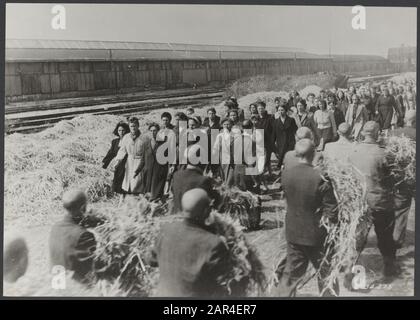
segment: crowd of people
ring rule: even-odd
[[[337,203],[331,181],[320,173],[316,165],[325,157],[342,162],[349,162],[362,172],[367,182],[367,199],[384,264],[384,276],[392,277],[399,273],[396,258],[397,249],[403,247],[412,195],[402,185],[395,195],[387,181],[387,168],[384,150],[379,143],[381,135],[404,135],[415,140],[416,102],[415,83],[407,82],[398,86],[392,81],[375,86],[367,84],[341,89],[321,90],[318,96],[311,93],[302,98],[297,91],[292,91],[287,99],[275,98],[275,109],[270,113],[265,102],[260,100],[241,108],[234,97],[228,98],[224,104],[224,110],[218,115],[214,107],[206,110],[207,116],[203,119],[196,115],[193,108],[173,114],[162,112],[160,123],[149,123],[147,133],[140,133],[138,118],[132,117],[127,123],[119,122],[113,132],[117,137],[111,142],[111,146],[103,161],[103,168],[112,167],[114,171],[113,190],[123,198],[128,194],[144,194],[152,201],[165,201],[169,193],[173,195],[173,212],[184,212],[185,222],[164,229],[151,254],[150,264],[160,267],[159,293],[163,296],[212,296],[220,293],[216,279],[222,270],[226,255],[226,246],[206,228],[206,221],[210,216],[210,206],[216,206],[220,196],[214,188],[216,182],[260,194],[268,190],[267,179],[280,179],[287,203],[286,224],[287,257],[279,276],[278,296],[293,296],[310,262],[318,269],[323,256],[326,231],[320,225],[321,216],[326,216],[333,224],[337,218]],[[65,193],[62,204],[68,213],[64,220],[53,227],[50,246],[52,263],[63,265],[76,273],[78,279],[82,279],[91,266],[85,252],[95,250],[94,237],[78,224],[85,212],[87,199],[83,191]],[[174,161],[166,163],[159,161],[159,146],[168,142],[176,147]],[[190,160],[202,151],[196,129],[208,137],[206,163],[196,163]],[[183,135],[193,135],[186,140],[185,163],[179,161],[181,139]],[[242,162],[232,161],[238,151],[235,142],[238,138],[241,142]],[[259,168],[253,175],[246,174],[245,168],[255,166]],[[276,155],[279,171],[272,169],[272,154]],[[224,144],[228,145],[228,154],[220,152]],[[318,283],[322,293],[323,285],[322,273]],[[210,139],[216,130],[216,139]],[[363,243],[357,249],[363,251]],[[83,256],[83,262],[77,261]]]

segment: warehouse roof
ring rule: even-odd
[[[62,60],[107,60],[111,58],[117,60],[202,60],[227,59],[327,59],[327,56],[318,55],[307,53],[298,48],[272,47],[230,46],[204,45],[199,45],[168,43],[130,42],[106,41],[83,41],[61,40],[40,40],[6,39],[6,61],[39,61]]]
[[[334,61],[340,62],[340,61],[344,62],[348,62],[367,61],[386,61],[386,58],[382,57],[383,56],[371,55],[347,55],[342,54],[338,55],[332,55],[333,62]]]

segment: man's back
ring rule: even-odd
[[[296,165],[285,169],[282,176],[282,182],[285,192],[287,204],[286,225],[286,238],[288,242],[302,245],[313,246],[321,245],[324,237],[325,233],[320,227],[320,223],[321,213],[316,213],[321,206],[322,202],[322,198],[319,192],[319,188],[322,181],[321,174],[310,165],[300,163]]]
[[[325,145],[324,155],[329,158],[332,159],[342,162],[348,162],[349,160],[350,155],[354,146],[354,144],[350,142],[344,141],[336,141],[338,142],[329,143]]]
[[[192,297],[215,296],[224,294],[223,290],[217,283],[217,277],[222,274],[226,265],[225,260],[228,254],[227,247],[220,237],[206,230],[187,219],[186,220],[169,224],[162,226],[161,234],[158,240],[153,254],[159,266],[159,271],[160,277],[157,292],[157,296],[174,297]]]
[[[389,169],[386,162],[385,149],[374,143],[361,143],[354,146],[349,158],[351,163],[358,169],[366,180],[368,196],[367,197],[368,204],[371,209],[380,210],[389,209],[392,204],[392,197],[387,180],[389,176]]]
[[[57,223],[52,227],[50,235],[50,261],[52,266],[59,265],[68,270],[74,271],[74,278],[77,280],[83,281],[85,276],[92,268],[92,259],[91,255],[95,248],[96,243],[93,234],[89,232],[84,228],[73,221],[71,216],[67,215],[63,220]]]
[[[295,150],[291,150],[286,153],[284,158],[283,161],[284,169],[291,168],[299,164],[299,159],[296,155],[296,151]],[[323,160],[323,156],[321,152],[315,152],[315,154],[313,162],[312,162],[315,167],[319,165],[322,161]]]

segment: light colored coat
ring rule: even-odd
[[[127,133],[123,138],[121,142],[121,146],[116,157],[117,160],[121,160],[127,155],[128,155],[125,167],[125,172],[124,179],[122,185],[122,189],[127,192],[132,193],[140,193],[143,189],[141,183],[141,174],[134,177],[135,171],[138,167],[141,161],[142,144],[143,140],[141,135],[137,137],[133,140],[131,133]]]

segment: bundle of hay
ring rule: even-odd
[[[390,183],[393,187],[395,191],[400,188],[408,188],[408,189],[414,197],[416,190],[416,142],[404,136],[400,137],[396,136],[392,136],[387,139],[385,146],[386,156],[390,171]]]
[[[323,217],[320,222],[326,229],[328,234],[325,241],[326,251],[324,259],[321,264],[321,268],[317,272],[318,276],[322,267],[329,271],[329,275],[325,280],[326,285],[324,289],[333,292],[334,285],[339,275],[343,271],[350,271],[358,258],[357,248],[362,247],[371,225],[371,219],[367,214],[366,191],[366,183],[361,173],[354,167],[349,164],[342,164],[332,161],[327,158],[323,161],[322,168],[323,172],[328,176],[332,183],[338,204],[338,223],[333,224],[327,219]]]
[[[268,282],[266,278],[265,269],[254,248],[249,245],[242,231],[243,227],[235,220],[228,216],[220,214],[216,212],[212,212],[213,222],[210,226],[213,232],[221,236],[225,241],[228,247],[229,253],[229,258],[227,272],[222,276],[218,280],[221,285],[226,288],[228,295],[237,297],[240,296],[257,296],[266,290]]]
[[[97,241],[97,246],[94,256],[94,262],[95,268],[94,272],[96,280],[105,280],[110,282],[119,284],[119,288],[129,296],[149,296],[157,283],[157,271],[148,265],[147,258],[152,247],[159,232],[159,220],[154,218],[155,205],[142,197],[138,200],[132,199],[126,202],[124,207],[120,208],[103,208],[100,213],[94,216],[105,221],[92,229]]]
[[[155,204],[148,202],[144,197],[137,200],[129,201],[122,209],[103,208],[101,213],[93,214],[95,219],[101,219],[105,222],[92,229],[97,241],[97,248],[94,254],[95,267],[93,281],[95,287],[98,281],[106,281],[108,285],[117,289],[127,296],[149,296],[153,294],[157,284],[158,270],[148,265],[147,259],[159,233],[161,223],[174,221],[180,219],[180,216],[153,217],[156,211]],[[213,212],[212,215],[213,219],[209,229],[216,234],[221,236],[226,242],[229,252],[229,260],[226,265],[226,273],[217,280],[225,288],[228,295],[233,296],[239,296],[256,295],[266,287],[266,280],[264,272],[264,268],[255,251],[247,242],[243,233],[241,225],[230,217]]]
[[[249,230],[257,229],[259,226],[261,218],[261,202],[260,198],[256,195],[249,191],[243,191],[235,187],[229,188],[223,184],[217,188],[222,200],[218,210],[226,213],[233,219],[239,220],[242,226]]]

